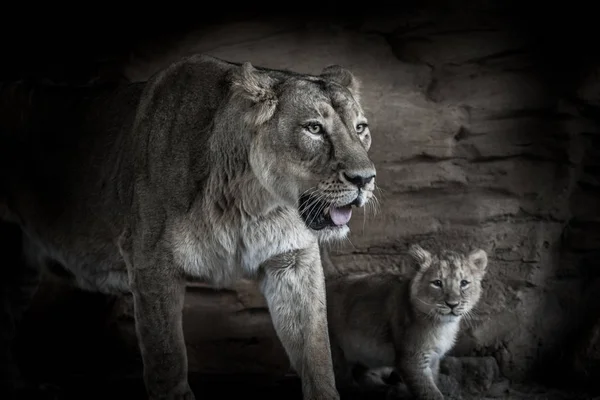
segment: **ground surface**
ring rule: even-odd
[[[216,375],[214,376],[191,376],[191,385],[197,397],[208,400],[213,399],[256,398],[263,400],[277,399],[302,400],[299,380],[295,377],[291,376],[274,381],[256,376],[232,376]],[[141,380],[133,379],[101,383],[87,377],[72,377],[68,386],[47,385],[37,392],[29,392],[22,398],[34,400],[80,400],[112,399],[147,400]],[[458,400],[490,400],[494,399],[501,400],[598,400],[600,397],[559,391],[542,387],[518,385],[510,389],[504,394],[494,397],[487,397],[469,395],[459,396],[447,396],[447,399]],[[345,393],[341,395],[341,400],[375,399],[385,399],[380,395],[360,395],[353,393]],[[401,397],[407,400],[411,397]]]

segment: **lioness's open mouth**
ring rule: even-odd
[[[343,227],[350,221],[352,214],[352,204],[348,204],[343,206],[333,206],[327,202],[316,200],[315,198],[308,195],[304,195],[300,199],[299,209],[302,217],[308,227],[314,230],[320,230],[329,227]]]

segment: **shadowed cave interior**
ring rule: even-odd
[[[594,46],[597,22],[589,7],[572,1],[537,7],[516,2],[489,1],[408,2],[391,8],[372,4],[347,17],[333,6],[322,4],[322,12],[262,13],[257,9],[228,13],[218,8],[208,16],[174,10],[146,18],[98,20],[58,17],[20,23],[18,17],[3,29],[3,61],[0,67],[0,82],[28,79],[72,85],[112,81],[139,82],[180,57],[197,52],[237,62],[315,73],[331,63],[346,66],[362,81],[362,94],[373,134],[372,157],[376,165],[382,194],[378,214],[357,211],[351,222],[350,241],[331,250],[326,277],[387,269],[403,275],[412,273],[406,251],[410,243],[475,244],[488,252],[490,264],[477,314],[462,329],[459,339],[442,370],[449,398],[562,399],[590,399],[600,395],[600,302],[597,294],[600,289],[600,133],[600,54]],[[139,352],[136,341],[130,300],[79,291],[55,280],[44,280],[26,314],[18,341],[17,358],[24,374],[40,386],[31,398],[81,399],[110,398],[144,399]],[[264,299],[253,283],[244,281],[229,289],[217,290],[195,283],[189,285],[183,316],[192,388],[200,399],[204,390],[221,398],[256,395],[260,398],[301,398],[300,385],[275,334]],[[2,226],[5,240],[12,227]]]

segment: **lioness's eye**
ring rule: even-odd
[[[442,287],[442,283],[441,280],[435,280],[431,282],[433,286],[441,288]]]
[[[305,128],[312,134],[319,134],[323,133],[323,128],[321,124],[315,123],[311,123],[305,126]]]
[[[367,127],[368,125],[364,123],[363,123],[356,125],[356,130],[359,134],[363,132]]]
[[[470,282],[465,280],[461,280],[460,284],[462,288],[463,287],[466,287]]]

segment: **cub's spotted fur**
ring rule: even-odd
[[[470,312],[478,302],[482,293],[481,282],[487,272],[487,253],[482,250],[476,250],[467,255],[446,250],[433,254],[417,245],[412,245],[408,252],[416,261],[418,266],[415,276],[409,280],[390,274],[383,274],[334,278],[327,282],[327,294],[330,337],[337,383],[340,387],[384,384],[382,380],[364,379],[359,383],[353,372],[366,369],[371,370],[387,367],[395,368],[412,393],[419,399],[444,399],[436,384],[440,360],[454,345],[461,319]]]

